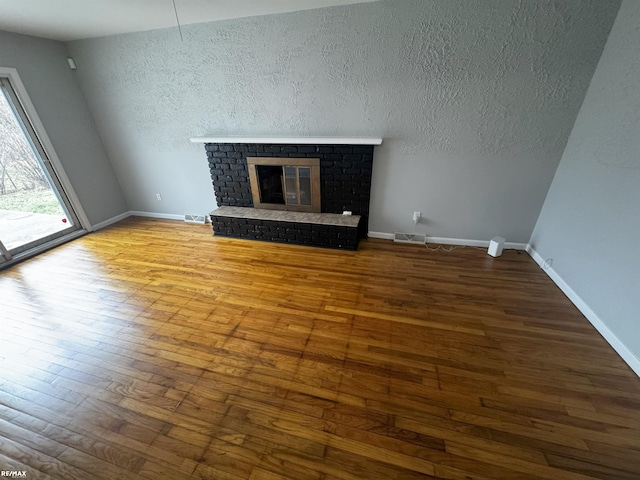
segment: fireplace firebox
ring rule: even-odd
[[[247,157],[247,162],[253,202],[255,208],[309,212],[321,212],[320,177],[320,158],[279,158]]]

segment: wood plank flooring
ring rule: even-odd
[[[209,227],[166,221],[132,218],[0,272],[0,470],[26,471],[28,479],[223,479],[227,480],[484,479],[640,479],[640,381],[525,252],[508,251],[496,260],[476,248],[461,248],[449,253],[379,240],[364,241],[356,253],[211,237]]]

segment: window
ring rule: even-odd
[[[53,242],[83,230],[78,214],[78,208],[70,199],[70,185],[66,189],[63,184],[66,180],[50,143],[15,69],[0,68],[0,263],[48,248]]]

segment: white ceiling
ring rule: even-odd
[[[176,26],[176,18],[172,0],[0,0],[0,30],[20,33],[63,41],[141,31]],[[273,14],[342,5],[369,2],[377,0],[175,0],[180,24],[183,25],[250,16]]]

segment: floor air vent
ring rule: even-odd
[[[206,222],[206,216],[204,215],[192,214],[185,214],[184,220],[186,223],[201,224],[205,224]]]
[[[404,233],[396,232],[394,235],[394,242],[401,243],[422,244],[426,244],[426,235],[418,233]]]

